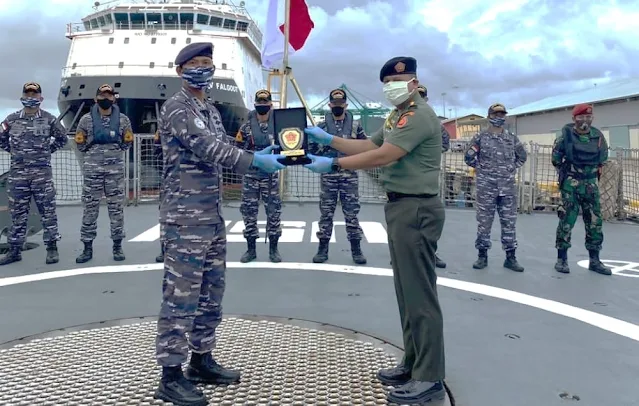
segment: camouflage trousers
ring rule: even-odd
[[[82,199],[84,209],[81,228],[81,241],[86,242],[92,241],[96,238],[97,232],[97,221],[99,214],[100,204],[102,196],[106,198],[108,213],[110,221],[111,237],[114,240],[121,240],[125,238],[123,209],[125,193],[124,188],[125,184],[124,179],[124,163],[121,168],[105,167],[90,167],[85,166]]]
[[[600,197],[599,189],[596,180],[582,181],[569,178],[564,182],[561,192],[561,205],[558,209],[559,224],[556,231],[556,249],[569,249],[571,246],[571,233],[579,214],[580,207],[582,211],[582,216],[585,228],[585,246],[587,250],[594,250],[601,251],[603,242],[603,222],[601,214]]]
[[[492,246],[490,237],[495,213],[496,210],[499,217],[501,228],[501,240],[502,248],[506,251],[517,249],[516,229],[517,211],[518,204],[516,192],[513,184],[513,190],[506,194],[500,193],[499,189],[490,184],[485,184],[478,179],[477,183],[476,202],[477,207],[476,212],[476,218],[478,225],[475,246],[476,250],[489,250]]]
[[[157,363],[161,366],[177,366],[187,361],[189,347],[195,353],[204,353],[214,350],[216,342],[216,329],[222,321],[222,301],[225,289],[226,257],[227,245],[225,223],[194,226],[186,226],[167,224],[161,224],[162,242],[165,248],[164,265],[164,276],[162,288],[163,296],[157,327],[156,348]]]
[[[28,219],[32,197],[40,214],[43,228],[43,239],[45,243],[60,240],[56,207],[56,191],[53,180],[51,167],[36,167],[32,168],[10,168],[7,184],[8,204],[12,222],[7,239],[11,245],[23,245],[26,239]]]
[[[243,179],[242,198],[240,208],[241,213],[245,227],[243,232],[244,238],[248,239],[255,238],[259,238],[257,222],[260,200],[264,203],[266,213],[267,221],[266,233],[269,238],[279,238],[281,235],[281,219],[282,203],[279,193],[279,177],[276,175],[264,178],[249,175],[245,175]]]
[[[321,174],[321,189],[319,206],[320,210],[319,230],[316,234],[318,239],[330,239],[332,235],[334,214],[336,209],[338,198],[340,201],[345,222],[348,241],[357,240],[361,240],[363,233],[357,217],[360,210],[358,182],[358,174],[353,171],[341,171],[337,173],[325,174]]]

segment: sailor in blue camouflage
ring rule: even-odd
[[[55,199],[56,191],[53,180],[51,161],[51,154],[65,147],[67,140],[66,132],[55,116],[39,107],[43,99],[41,86],[33,81],[23,85],[21,102],[23,109],[9,115],[0,124],[0,147],[10,154],[10,165],[7,186],[8,202],[12,223],[7,238],[10,248],[8,253],[0,259],[1,266],[22,260],[21,251],[26,241],[27,227],[31,198],[33,197],[42,220],[43,230],[43,239],[47,250],[46,263],[51,264],[60,261],[56,243],[60,239]]]
[[[450,148],[450,135],[446,129],[443,125],[441,125],[442,145],[442,153],[447,152]],[[427,89],[424,85],[418,85],[417,89],[419,93],[426,102],[428,102]],[[441,268],[446,268],[446,262],[444,261],[436,254],[436,267]]]
[[[476,216],[478,224],[477,236],[475,246],[479,253],[477,261],[473,265],[474,269],[484,269],[487,265],[487,252],[491,247],[490,235],[494,217],[495,210],[497,210],[501,225],[501,244],[506,253],[506,259],[503,266],[516,272],[523,272],[524,268],[518,263],[515,254],[517,246],[516,231],[517,207],[517,192],[515,178],[516,172],[527,161],[527,153],[524,146],[516,135],[504,128],[507,111],[502,104],[497,103],[490,106],[488,110],[488,116],[489,128],[473,137],[464,156],[466,164],[476,169]]]
[[[84,249],[76,259],[76,263],[85,263],[92,259],[93,252],[92,243],[97,234],[97,222],[102,196],[105,195],[110,221],[110,229],[113,246],[112,252],[114,261],[123,261],[125,257],[122,247],[122,241],[125,237],[123,208],[125,196],[125,153],[133,143],[133,135],[130,119],[121,112],[115,101],[116,93],[111,85],[105,84],[96,89],[95,103],[91,108],[90,112],[81,117],[76,130],[75,140],[78,150],[82,153],[84,178],[82,196],[82,201],[84,208],[80,233],[80,239],[84,245]]]
[[[367,261],[361,250],[361,241],[363,234],[358,218],[360,210],[358,173],[353,170],[341,169],[335,172],[321,174],[321,186],[319,206],[320,210],[319,229],[316,235],[319,240],[319,246],[316,254],[313,258],[313,263],[322,263],[328,260],[329,245],[333,230],[333,220],[338,200],[339,199],[344,217],[347,236],[350,243],[352,260],[357,264],[366,264]],[[327,114],[324,120],[316,125],[330,134],[344,138],[368,139],[359,121],[354,119],[353,114],[347,110],[347,95],[343,89],[339,88],[331,91],[329,95],[329,106],[332,114]],[[311,154],[334,158],[344,156],[344,154],[330,147],[309,142],[309,150]]]
[[[282,203],[279,193],[279,177],[275,174],[270,174],[255,170],[250,170],[243,178],[242,196],[240,209],[245,227],[243,234],[247,242],[247,250],[239,260],[243,263],[252,261],[257,258],[256,249],[256,241],[259,236],[257,222],[260,200],[264,203],[267,219],[266,232],[269,242],[269,258],[271,262],[281,262],[282,258],[278,250],[278,241],[281,235],[281,217]],[[247,121],[240,128],[235,138],[235,146],[250,151],[261,150],[273,144],[274,136],[273,132],[272,99],[271,93],[267,90],[258,90],[255,95],[255,109],[249,113]]]
[[[153,143],[153,153],[155,161],[158,167],[158,171],[161,173],[163,169],[163,159],[161,139],[158,131],[155,132]],[[164,262],[164,248],[162,242],[161,244],[162,239],[160,239],[160,253],[155,259],[156,262],[160,263]],[[159,194],[159,201],[161,202],[163,198],[163,190],[161,178],[160,177]]]
[[[216,330],[222,319],[222,302],[226,281],[226,232],[221,203],[222,193],[222,168],[229,168],[240,174],[246,173],[252,166],[269,173],[285,168],[278,160],[284,157],[280,154],[271,154],[273,147],[253,153],[242,150],[230,144],[218,110],[206,97],[205,90],[210,88],[214,74],[212,43],[192,43],[181,50],[175,61],[177,74],[182,78],[184,87],[163,104],[158,121],[163,157],[162,199],[160,203],[161,239],[165,249],[162,302],[157,325],[156,356],[158,364],[162,366],[162,377],[154,397],[173,404],[206,405],[207,401],[202,391],[196,388],[194,382],[227,384],[240,381],[240,373],[223,367],[216,362],[212,354],[216,344]],[[185,374],[180,365],[187,361],[189,348],[192,354]]]

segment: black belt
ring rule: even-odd
[[[393,202],[403,198],[431,198],[439,196],[436,194],[408,194],[393,192],[388,192],[387,195],[388,201]]]

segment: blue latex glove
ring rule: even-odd
[[[304,165],[304,167],[316,173],[328,173],[332,172],[332,168],[333,158],[318,156],[310,154],[305,155],[312,160],[312,163]]]
[[[269,173],[273,173],[285,168],[285,165],[282,164],[277,160],[285,157],[280,154],[276,154],[260,153],[271,147],[264,148],[265,149],[254,154],[253,159],[252,165],[258,169],[264,172]]]
[[[274,150],[278,150],[280,147],[276,145],[271,145],[259,151],[254,152],[255,155],[263,155],[272,154],[270,153]]]
[[[330,145],[332,141],[333,136],[322,129],[316,126],[315,127],[311,127],[304,129],[304,133],[308,135],[309,141],[324,145]]]

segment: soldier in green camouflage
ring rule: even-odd
[[[560,135],[556,138],[552,152],[552,164],[559,172],[559,186],[562,201],[558,210],[559,223],[556,233],[556,247],[558,251],[558,257],[555,267],[556,271],[562,273],[570,273],[567,261],[567,251],[571,246],[571,232],[575,224],[581,207],[586,234],[585,241],[586,248],[589,252],[589,270],[605,275],[611,275],[611,270],[603,265],[599,258],[599,254],[603,241],[602,222],[598,181],[603,163],[608,159],[608,146],[604,136],[599,129],[591,126],[593,118],[593,106],[586,104],[578,104],[572,110],[573,122],[564,126]]]

